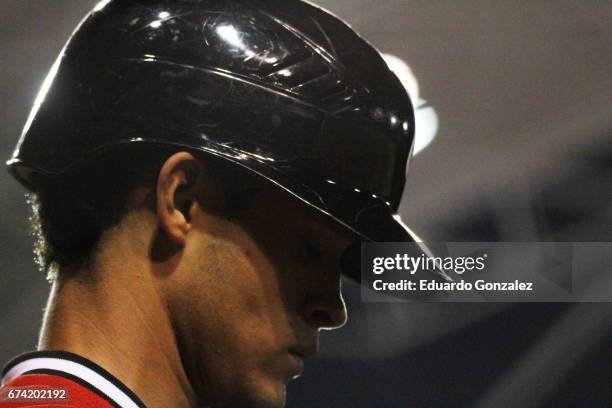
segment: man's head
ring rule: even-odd
[[[310,357],[318,350],[318,329],[339,327],[345,322],[346,313],[340,293],[340,257],[350,241],[350,235],[304,204],[269,183],[251,192],[246,204],[232,209],[231,217],[225,216],[223,208],[226,204],[216,202],[215,180],[208,178],[206,166],[183,151],[170,157],[161,168],[157,189],[157,217],[160,228],[160,240],[167,241],[164,246],[176,250],[164,254],[166,264],[175,265],[172,271],[165,270],[163,289],[171,313],[192,386],[213,403],[222,401],[230,406],[281,406],[286,382],[301,373],[303,358]]]
[[[142,271],[149,272],[170,316],[189,379],[197,390],[209,388],[211,401],[233,396],[235,406],[257,397],[274,405],[283,399],[283,384],[300,370],[299,356],[306,357],[317,348],[317,329],[341,326],[346,315],[339,291],[340,260],[349,243],[356,240],[409,241],[415,240],[396,216],[414,137],[414,116],[407,92],[375,49],[338,18],[309,3],[296,0],[105,0],[81,23],[51,69],[8,167],[17,178],[38,195],[41,232],[48,245],[39,247],[43,263],[56,260],[68,272],[106,260],[139,260]]]
[[[56,246],[54,261],[59,264],[58,284],[74,278],[103,286],[109,279],[125,281],[131,290],[152,287],[148,300],[163,303],[172,326],[187,377],[200,402],[220,406],[280,406],[284,400],[285,384],[302,372],[302,359],[312,356],[318,349],[319,330],[339,327],[346,321],[346,312],[340,292],[340,258],[352,239],[352,234],[276,186],[241,169],[190,151],[153,151],[137,155],[138,170],[130,170],[127,154],[119,162],[109,158],[62,181],[57,180],[52,191],[40,190],[37,209],[43,236],[50,246],[64,225],[72,225],[72,244],[90,242],[80,253],[64,251]],[[116,163],[112,171],[96,173],[102,164],[108,169],[109,159]],[[80,213],[78,222],[70,214]]]

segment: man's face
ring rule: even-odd
[[[178,346],[190,381],[197,394],[207,399],[201,402],[215,406],[246,406],[279,407],[285,403],[285,384],[303,371],[302,359],[314,354],[318,349],[320,329],[340,327],[346,320],[346,309],[340,293],[340,257],[350,240],[324,217],[284,192],[269,187],[254,198],[248,208],[242,210],[231,220],[198,211],[192,222],[194,227],[172,280],[168,300],[177,333]]]

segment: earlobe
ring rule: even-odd
[[[180,246],[184,246],[192,226],[190,212],[196,200],[196,189],[201,171],[201,163],[188,152],[178,152],[169,157],[163,165],[158,176],[156,195],[157,201],[157,215],[161,228],[172,242]]]

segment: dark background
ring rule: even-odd
[[[419,82],[420,96],[435,108],[440,122],[436,140],[413,160],[401,208],[403,219],[428,241],[612,241],[612,3],[608,1],[583,1],[321,0],[316,2],[342,17],[383,52],[395,54],[409,63]],[[289,386],[289,407],[452,407],[470,406],[493,407],[612,407],[612,304],[373,304],[360,302],[358,289],[347,281],[345,288],[350,320],[343,330],[323,334],[321,355],[307,365],[306,375]],[[8,159],[43,78],[70,32],[96,1],[84,0],[4,0],[0,1],[0,157]],[[22,188],[4,172],[0,172],[0,361],[34,347],[48,286],[34,264]]]

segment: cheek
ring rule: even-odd
[[[207,256],[201,257],[190,265],[188,276],[182,283],[182,313],[187,321],[183,325],[189,327],[189,331],[197,341],[199,348],[206,348],[218,355],[236,355],[236,364],[246,363],[250,364],[257,356],[271,353],[290,340],[291,332],[290,327],[291,313],[286,301],[277,275],[268,260],[251,245],[238,246],[232,243],[219,243],[206,247]]]
[[[190,278],[184,280],[182,286],[181,317],[182,337],[187,345],[189,358],[193,363],[192,371],[201,379],[196,382],[215,388],[220,396],[241,390],[246,394],[258,395],[267,394],[272,399],[282,399],[284,388],[285,369],[280,362],[285,351],[294,339],[290,324],[290,310],[286,305],[276,273],[265,257],[251,249],[246,250],[231,244],[222,244],[208,250],[209,256],[191,264]]]
[[[285,301],[284,289],[281,281],[273,266],[264,255],[254,247],[246,247],[247,249],[233,246],[226,251],[228,255],[220,265],[226,278],[217,279],[217,295],[219,306],[223,306],[230,313],[236,316],[236,321],[245,324],[249,322],[269,329],[275,326],[281,327],[282,323],[286,320],[289,309]]]

